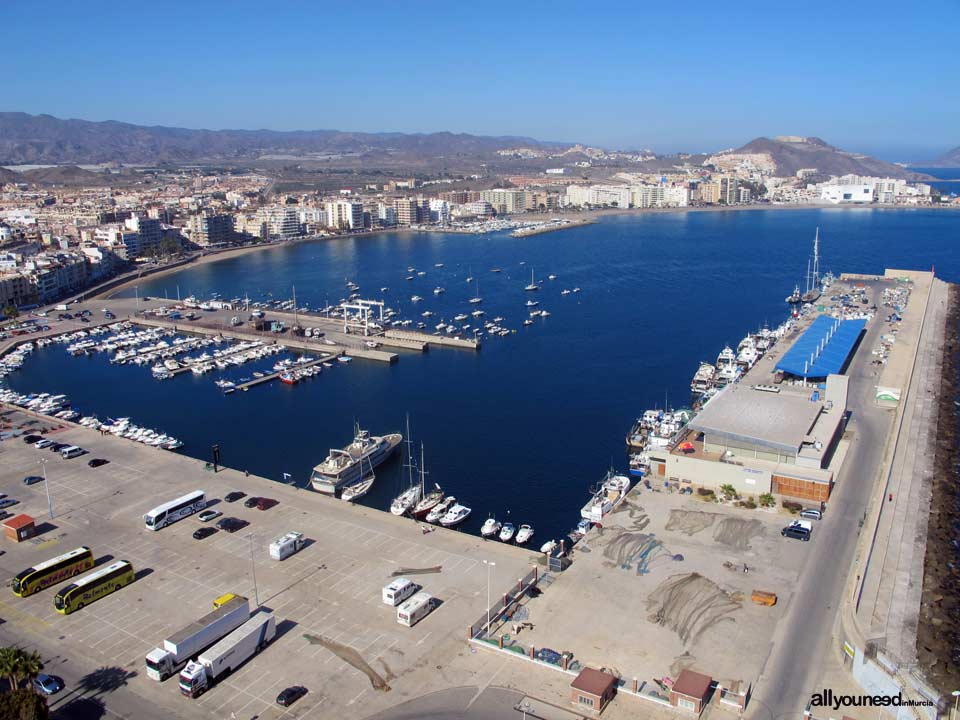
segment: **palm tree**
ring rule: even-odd
[[[28,651],[15,647],[2,647],[0,651],[0,675],[7,677],[13,690],[19,689],[20,683],[32,681],[42,670],[44,666],[40,655],[36,652]]]

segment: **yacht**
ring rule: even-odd
[[[481,529],[481,535],[486,538],[498,535],[501,530],[501,523],[493,517],[489,517],[484,523]]]
[[[479,283],[480,282],[476,281],[476,292],[474,297],[468,301],[472,304],[478,304],[482,302],[482,298],[479,295]]]
[[[499,535],[499,539],[504,542],[510,542],[514,537],[516,529],[513,523],[509,522],[505,522],[502,526]]]
[[[631,482],[628,476],[616,474],[610,469],[598,488],[581,510],[581,517],[594,523],[602,522],[603,517],[617,507],[629,491]]]
[[[522,524],[517,532],[515,541],[519,545],[523,545],[531,539],[534,534],[534,530],[529,524]]]
[[[736,356],[732,349],[729,345],[726,345],[718,356],[716,365],[717,371],[717,378],[725,383],[734,382],[739,378],[740,370],[736,361]]]
[[[455,502],[450,508],[439,520],[440,524],[445,527],[452,527],[466,520],[472,509]]]
[[[703,394],[713,385],[716,374],[716,369],[714,365],[702,361],[691,382],[691,392],[699,394]]]
[[[454,320],[458,322],[462,322],[468,319],[469,315],[462,313],[455,316]]]
[[[425,518],[426,522],[434,523],[439,522],[447,513],[456,502],[456,498],[453,496],[449,496],[444,498],[428,512]]]
[[[426,491],[425,484],[425,480],[426,474],[423,444],[421,444],[420,483],[420,488],[419,499],[410,511],[413,516],[418,519],[424,517],[443,500],[444,496],[443,492],[439,485],[435,484],[435,489],[429,492]]]
[[[314,467],[310,478],[313,489],[322,493],[335,495],[340,488],[359,479],[362,474],[361,462],[366,461],[370,470],[389,458],[404,439],[399,432],[382,436],[371,436],[369,432],[358,428],[353,441],[343,449],[331,449],[329,454],[323,462]]]

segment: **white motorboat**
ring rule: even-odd
[[[556,280],[557,278],[558,277],[554,274],[547,275],[549,280]]]
[[[445,288],[439,286],[434,288],[433,292],[435,295],[439,295],[445,292]]]
[[[422,301],[422,297],[417,295],[415,295],[411,297],[411,302],[415,302],[414,303]]]
[[[499,535],[499,539],[504,542],[510,542],[514,537],[516,530],[514,524],[510,522],[507,522],[502,525]]]
[[[542,545],[539,552],[546,553],[551,553],[558,545],[557,541],[551,540]]]
[[[444,498],[432,509],[428,513],[425,518],[426,521],[432,523],[438,523],[447,513],[456,502],[456,498],[453,496],[449,496]]]
[[[534,534],[534,530],[529,524],[522,524],[517,532],[515,541],[519,545],[524,544],[530,540]]]
[[[467,320],[469,316],[466,314],[461,313],[461,314],[456,315],[454,318],[455,321],[460,322]]]
[[[568,289],[564,289],[561,291],[561,295],[567,295],[571,294],[571,291]]]
[[[526,307],[535,307],[539,305],[539,302],[534,300],[529,300],[525,302]]]
[[[579,287],[574,287],[572,291],[574,293],[579,293],[581,292],[581,288]]]
[[[466,520],[472,511],[471,508],[455,503],[439,521],[442,526],[447,527],[452,527]]]
[[[497,535],[501,529],[501,523],[493,517],[489,517],[484,523],[481,529],[481,535],[486,538]]]

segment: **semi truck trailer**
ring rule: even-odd
[[[262,610],[253,615],[250,619],[214,646],[200,655],[196,661],[190,661],[180,673],[179,684],[181,694],[193,698],[197,697],[218,681],[240,666],[261,650],[276,636],[276,625],[274,616],[269,612]]]

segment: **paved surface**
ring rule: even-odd
[[[685,495],[648,490],[638,485],[619,509],[606,518],[602,531],[594,529],[575,548],[573,566],[558,576],[543,595],[528,602],[526,619],[535,628],[521,631],[517,639],[523,645],[571,652],[584,665],[615,668],[622,677],[649,682],[654,678],[676,677],[680,670],[689,667],[718,679],[755,682],[769,649],[769,639],[795,599],[793,590],[812,546],[819,544],[819,537],[808,543],[785,540],[779,533],[788,520],[777,512],[733,508]],[[754,588],[779,594],[775,607],[760,607],[749,600]],[[509,623],[502,631],[512,635]]]
[[[916,635],[921,597],[928,514],[932,490],[932,479],[947,302],[947,284],[937,281],[933,286],[910,389],[903,411],[903,426],[895,450],[887,498],[883,504],[871,561],[866,575],[859,610],[859,620],[870,637],[882,638],[887,652],[900,662],[910,664],[916,662]]]
[[[870,353],[888,327],[881,321],[886,314],[878,312],[878,316],[870,323],[848,370],[850,380],[848,403],[850,414],[848,432],[852,439],[823,519],[815,528],[815,538],[810,542],[808,564],[793,592],[795,600],[773,638],[773,646],[747,713],[751,718],[799,718],[816,688],[830,686],[831,679],[824,671],[823,660],[831,654],[830,639],[843,587],[851,565],[862,521],[866,513],[871,492],[875,486],[886,439],[892,420],[892,412],[876,407],[874,400],[878,374]],[[884,283],[868,282],[869,293],[878,299]]]
[[[40,649],[75,690],[83,677],[107,667],[126,679],[103,697],[114,714],[138,718],[140,705],[164,709],[166,717],[337,717],[380,710],[416,695],[457,684],[433,671],[465,647],[466,628],[484,613],[487,585],[482,559],[494,559],[493,593],[503,592],[527,571],[531,553],[442,528],[425,535],[415,522],[228,470],[213,475],[198,461],[78,427],[51,433],[50,437],[86,447],[91,455],[69,461],[16,440],[0,443],[0,490],[22,501],[16,508],[45,522],[47,504],[43,485],[22,486],[23,476],[37,473],[38,458],[45,456],[55,514],[39,538],[17,545],[3,539],[0,572],[8,578],[25,567],[82,544],[92,547],[100,564],[114,557],[130,560],[138,572],[137,582],[67,617],[53,611],[51,589],[23,599],[6,593],[0,600],[4,636]],[[180,696],[174,678],[160,684],[145,677],[143,657],[166,636],[209,610],[212,599],[227,591],[240,592],[272,610],[278,618],[278,640],[223,682],[195,701]],[[233,535],[221,532],[200,542],[190,536],[201,523],[192,516],[155,533],[144,529],[141,514],[160,503],[198,487],[219,498],[232,489],[275,497],[281,504],[265,512],[221,502],[213,507],[250,522],[250,527]],[[413,576],[444,603],[412,629],[398,625],[395,611],[381,603],[380,591],[397,567],[424,568],[441,565],[442,573]],[[291,529],[303,531],[312,544],[282,563],[268,560],[268,542]],[[312,692],[287,712],[274,705],[277,692],[290,684],[304,684]],[[108,457],[109,465],[91,470],[84,461],[90,457]],[[340,658],[350,654],[367,664],[367,674]],[[371,673],[381,678],[391,691],[374,690]]]

